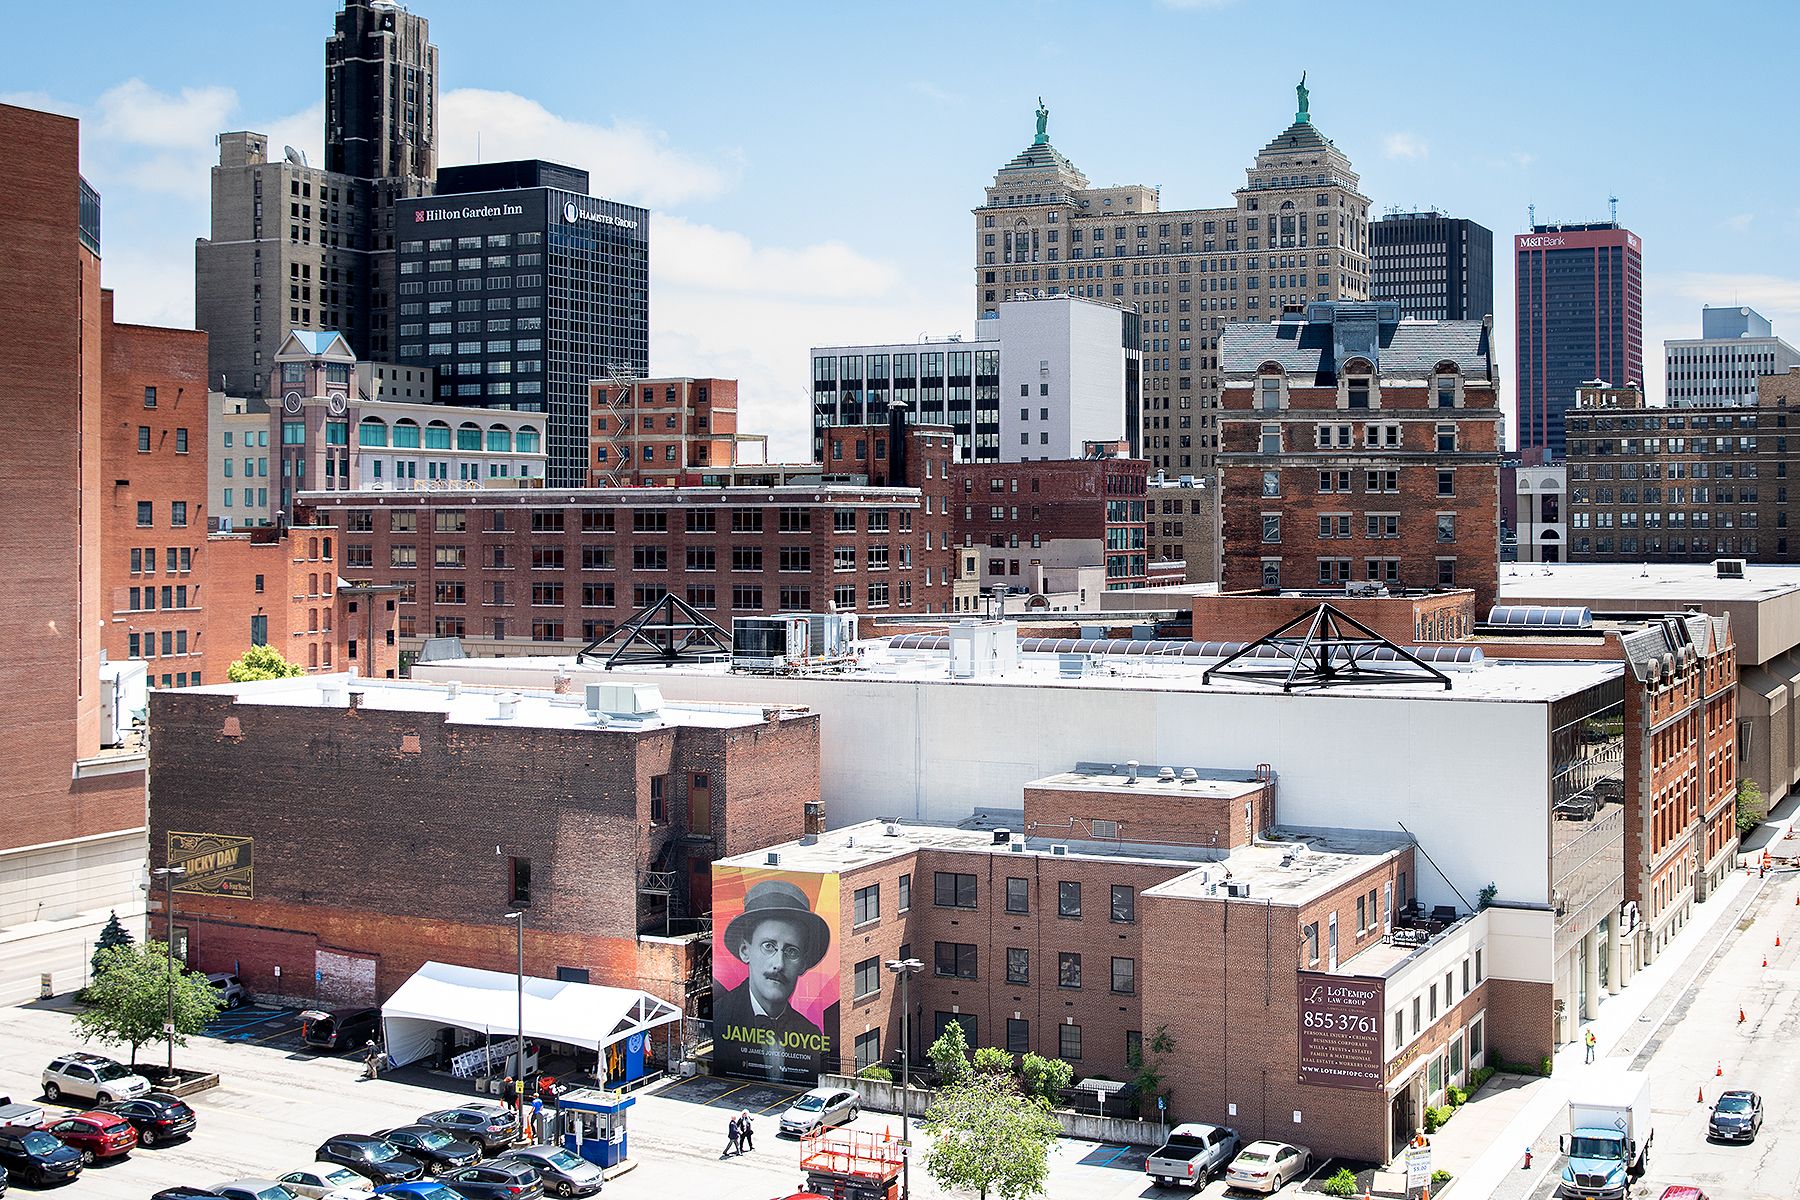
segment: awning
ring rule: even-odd
[[[381,1008],[389,1061],[398,1066],[426,1057],[435,1047],[438,1030],[448,1025],[498,1037],[517,1034],[520,1026],[517,975],[428,961]],[[683,1014],[675,1005],[640,990],[591,985],[526,976],[523,981],[523,1020],[525,1038],[579,1046],[597,1050],[655,1027],[679,1021]]]

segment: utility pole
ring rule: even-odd
[[[523,1014],[523,928],[524,912],[520,910],[506,914],[506,918],[516,921],[517,939],[517,966],[516,973],[518,1040],[518,1066],[515,1078],[514,1101],[516,1126],[519,1134],[524,1135],[523,1101],[525,1066],[525,1040]]]
[[[887,960],[885,967],[899,977],[902,1005],[902,1047],[901,1060],[902,1082],[902,1200],[910,1200],[910,1167],[911,1147],[909,1122],[910,1090],[909,1068],[911,1047],[910,1030],[911,1011],[909,993],[910,976],[924,971],[924,963],[919,959]]]
[[[173,866],[154,870],[151,875],[163,877],[165,885],[165,942],[167,953],[166,977],[167,1005],[165,1032],[168,1078],[173,1078],[174,1007],[173,1003],[174,979],[173,938],[173,886],[175,878],[186,874],[185,867]]]

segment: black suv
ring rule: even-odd
[[[364,1176],[379,1185],[420,1180],[424,1175],[424,1165],[420,1160],[400,1151],[380,1138],[365,1135],[348,1134],[331,1137],[317,1149],[315,1157],[318,1161],[337,1163]]]
[[[378,1131],[376,1135],[403,1152],[423,1161],[431,1172],[438,1173],[450,1169],[473,1165],[481,1160],[481,1152],[477,1145],[456,1138],[442,1129],[430,1125],[414,1124],[388,1130]]]
[[[41,1187],[71,1181],[79,1175],[83,1166],[81,1153],[50,1134],[39,1130],[15,1126],[0,1128],[0,1164],[20,1180],[31,1180]]]
[[[146,1147],[191,1135],[197,1125],[197,1115],[184,1101],[171,1093],[153,1092],[145,1096],[130,1100],[120,1100],[99,1106],[101,1110],[123,1117],[137,1132],[139,1144]]]
[[[469,1200],[535,1200],[543,1195],[542,1178],[537,1170],[525,1163],[502,1158],[477,1166],[467,1167],[445,1173],[439,1179],[440,1183]]]
[[[492,1103],[477,1102],[463,1107],[436,1111],[422,1115],[416,1123],[440,1129],[459,1139],[479,1145],[485,1153],[494,1154],[511,1147],[517,1127],[512,1110]]]

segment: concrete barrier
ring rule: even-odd
[[[1168,1126],[1160,1122],[1114,1118],[1062,1110],[1052,1110],[1066,1136],[1086,1140],[1152,1146],[1160,1146],[1167,1141]],[[820,1075],[820,1087],[840,1087],[857,1093],[864,1108],[872,1111],[899,1114],[903,1101],[909,1116],[922,1118],[934,1097],[933,1090],[917,1087],[905,1091],[897,1083],[840,1075]]]

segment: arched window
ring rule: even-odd
[[[363,419],[358,430],[358,445],[365,447],[385,447],[389,445],[389,435],[386,423],[373,417]]]
[[[1438,363],[1434,369],[1433,388],[1433,405],[1438,408],[1454,408],[1462,405],[1461,371],[1455,362],[1446,360]]]
[[[308,664],[310,668],[316,669],[320,666],[319,659],[319,647],[317,643],[310,643],[308,649]]]
[[[512,433],[510,429],[499,425],[493,425],[486,432],[486,448],[488,452],[510,453],[512,449]]]
[[[392,433],[393,446],[397,448],[418,449],[421,444],[419,427],[415,421],[403,419],[395,423]]]
[[[328,633],[332,630],[332,608],[326,607],[321,610],[322,631]]]
[[[330,561],[332,557],[332,538],[328,536],[322,540],[322,556],[324,560]]]
[[[307,547],[307,558],[316,560],[319,556],[319,539],[315,536],[308,538]]]
[[[318,621],[318,608],[309,608],[308,613],[308,632],[317,632],[319,628]]]
[[[1379,406],[1378,390],[1375,382],[1373,365],[1367,358],[1353,357],[1344,364],[1342,379],[1342,406],[1351,409],[1369,409]]]
[[[1295,245],[1296,224],[1299,223],[1303,236],[1304,224],[1297,216],[1294,203],[1290,200],[1281,203],[1279,221],[1280,246],[1291,247]],[[1299,244],[1306,244],[1303,240]]]
[[[448,424],[442,421],[431,421],[425,429],[425,449],[448,450],[452,445],[452,432]]]
[[[1265,362],[1259,369],[1256,388],[1256,407],[1261,410],[1271,411],[1283,408],[1286,392],[1285,374],[1279,364],[1272,362]]]
[[[473,422],[464,422],[457,428],[456,446],[457,450],[480,451],[482,446],[481,428]]]
[[[315,573],[309,574],[308,593],[309,596],[318,595],[318,582],[319,576]]]
[[[520,453],[539,453],[541,448],[541,433],[535,426],[518,429],[515,436],[515,448]]]

